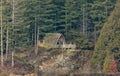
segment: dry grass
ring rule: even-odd
[[[6,73],[0,73],[0,76],[8,76],[8,74]]]

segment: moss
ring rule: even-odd
[[[52,45],[47,43],[46,42],[43,46],[44,48],[48,48],[53,46]]]

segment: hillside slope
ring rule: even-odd
[[[115,8],[108,19],[109,20],[105,23],[103,29],[102,27],[101,33],[96,45],[95,50],[93,54],[93,56],[91,60],[92,64],[92,67],[95,68],[93,69],[98,71],[102,72],[100,71],[106,72],[110,72],[110,68],[109,65],[112,58],[114,58],[119,65],[120,59],[120,0],[118,0],[116,4]],[[120,69],[118,64],[118,70]]]

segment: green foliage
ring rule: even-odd
[[[51,47],[53,45],[45,43],[43,46],[45,48]]]
[[[101,65],[102,67],[104,63],[103,71],[104,70],[105,72],[109,70],[109,68],[108,68],[111,57],[114,55],[114,56],[118,53],[119,53],[120,48],[119,45],[120,47],[120,42],[119,37],[120,39],[120,34],[119,27],[120,29],[119,23],[120,25],[119,16],[120,18],[119,13],[120,13],[119,8],[120,10],[119,5],[120,5],[119,2],[119,0],[116,5],[116,7],[112,13],[111,14],[109,18],[108,17],[108,21],[104,24],[104,26],[101,31],[100,37],[98,39],[95,49],[92,60],[91,61],[93,62],[92,65],[99,64],[97,63],[102,63]],[[118,59],[120,59],[119,57]]]
[[[3,23],[5,27],[4,28],[4,45],[6,45],[6,31],[8,26],[6,25],[11,25],[9,27],[9,44],[10,44],[15,41],[15,44],[16,48],[21,47],[34,46],[35,38],[35,33],[37,33],[37,31],[35,31],[35,25],[37,25],[36,27],[38,28],[39,26],[40,34],[39,36],[41,40],[44,36],[44,33],[52,32],[58,32],[64,34],[66,39],[67,43],[76,43],[78,48],[81,49],[93,49],[96,41],[99,36],[99,33],[101,29],[103,24],[107,19],[111,12],[114,7],[115,1],[117,0],[110,0],[107,2],[104,0],[96,0],[92,1],[88,0],[47,0],[35,0],[37,1],[29,0],[16,0],[15,3],[15,27],[16,28],[12,28],[11,24],[12,20],[12,1],[8,0],[4,0],[3,7],[4,9],[3,14],[4,18]],[[16,35],[12,35],[13,31],[13,30],[14,29],[14,34]],[[83,33],[83,28],[84,30],[85,28],[85,33]],[[11,47],[12,45],[8,46]],[[84,12],[83,10],[84,8]],[[84,16],[84,20],[83,18]],[[84,28],[83,27],[84,24]]]
[[[104,60],[103,68],[103,72],[108,73],[110,72],[110,62],[112,58],[111,54],[109,52],[111,51],[107,51],[107,54]]]

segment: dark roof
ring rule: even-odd
[[[56,45],[57,42],[60,37],[64,35],[61,34],[59,33],[46,33],[45,37],[44,38],[45,43],[48,43],[52,45]]]

